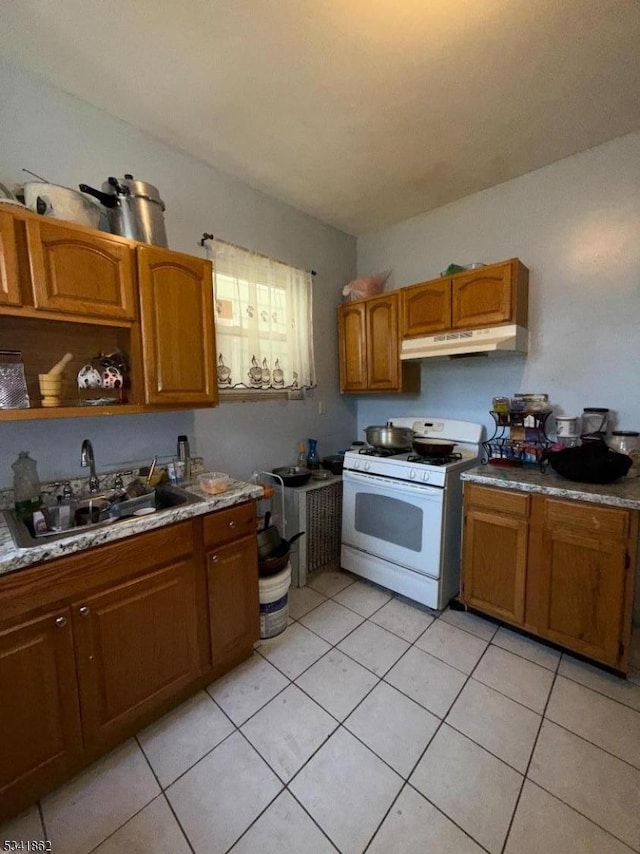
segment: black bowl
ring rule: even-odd
[[[343,471],[344,458],[344,454],[328,455],[322,459],[322,467],[328,470],[335,475],[341,475]]]
[[[272,473],[276,475],[282,479],[284,486],[300,486],[306,484],[311,477],[311,470],[297,466],[290,466],[286,467],[281,467],[272,469]]]

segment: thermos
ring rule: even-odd
[[[177,457],[179,461],[183,462],[184,477],[183,475],[184,482],[189,482],[191,479],[191,463],[189,442],[187,435],[182,434],[177,437]]]

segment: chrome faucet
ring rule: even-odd
[[[84,439],[82,444],[81,453],[81,467],[89,467],[90,471],[89,484],[89,492],[93,494],[99,491],[99,480],[96,474],[94,454],[92,445],[90,439]]]

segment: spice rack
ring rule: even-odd
[[[504,467],[514,467],[528,464],[543,467],[544,461],[544,451],[552,444],[546,433],[546,422],[551,414],[550,410],[532,412],[522,411],[498,412],[491,410],[490,413],[495,423],[494,433],[490,438],[482,443],[484,453],[481,463]]]

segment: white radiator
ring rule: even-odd
[[[342,506],[342,477],[335,476],[327,481],[311,481],[303,487],[284,487],[285,538],[289,539],[298,531],[305,531],[305,535],[295,542],[291,550],[292,584],[299,587],[304,586],[310,573],[332,562],[338,563],[340,557]],[[279,496],[274,502],[274,507],[280,507]],[[281,489],[277,486],[276,493]]]

